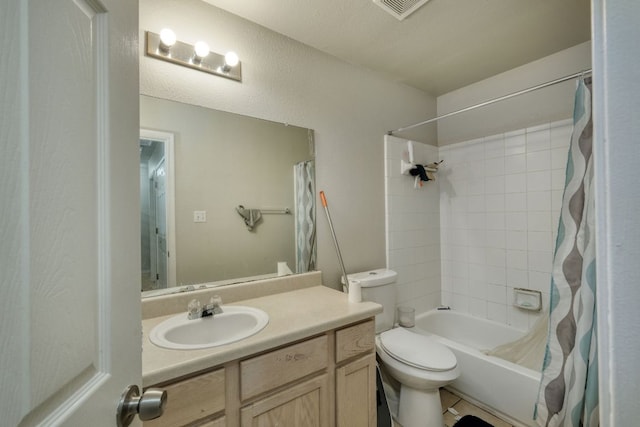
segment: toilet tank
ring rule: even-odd
[[[365,301],[371,301],[383,305],[383,312],[377,315],[375,319],[376,333],[378,333],[392,328],[394,323],[395,316],[396,294],[396,286],[397,272],[387,269],[377,269],[348,275],[349,281],[357,281],[361,284],[362,299]]]

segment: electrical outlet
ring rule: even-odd
[[[194,211],[194,217],[193,221],[196,223],[202,223],[206,222],[206,211]]]

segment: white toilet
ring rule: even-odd
[[[439,392],[439,388],[453,382],[460,374],[455,355],[447,347],[428,337],[414,332],[409,328],[397,327],[393,329],[396,307],[396,272],[384,268],[370,271],[348,275],[350,281],[357,281],[361,284],[362,300],[375,302],[383,305],[383,313],[376,316],[376,351],[387,372],[401,384],[398,412],[398,421],[405,427],[443,426],[443,420]]]

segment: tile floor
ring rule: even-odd
[[[444,427],[453,427],[456,422],[455,416],[452,413],[448,412],[448,408],[452,408],[456,410],[460,417],[467,415],[473,415],[482,419],[495,427],[515,427],[510,424],[490,413],[470,403],[456,395],[444,389],[440,389],[440,393],[444,422]],[[393,423],[393,427],[402,427],[400,424],[394,421]]]
[[[453,427],[456,421],[455,417],[452,413],[448,412],[448,408],[452,408],[458,412],[460,416],[469,415],[473,415],[482,419],[495,427],[513,427],[512,425],[490,413],[468,402],[456,395],[444,389],[440,389],[440,393],[445,427]]]

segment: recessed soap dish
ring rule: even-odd
[[[526,310],[533,311],[540,311],[542,308],[542,295],[540,291],[533,290],[521,288],[514,288],[514,305],[519,308]]]

